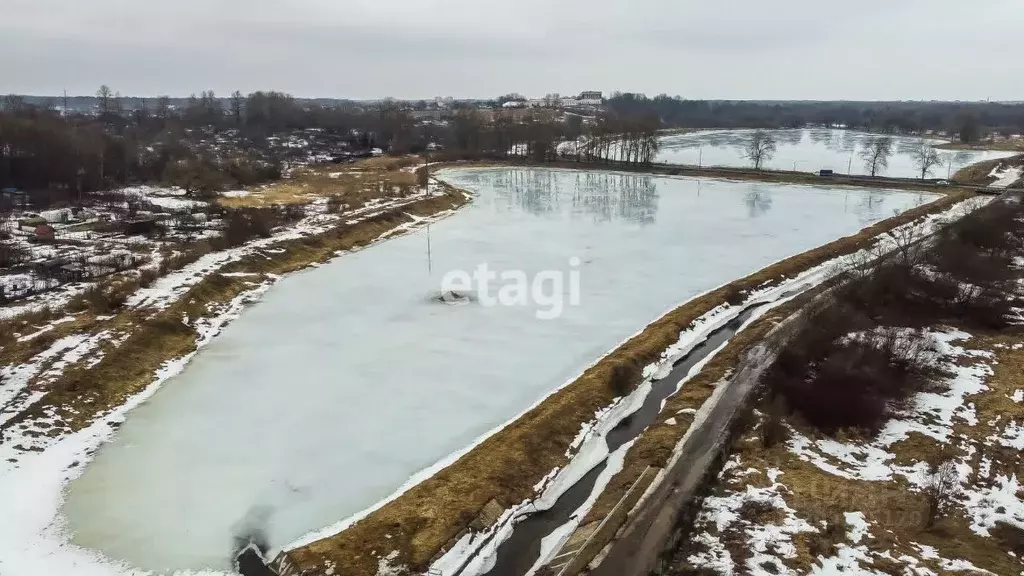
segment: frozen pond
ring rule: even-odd
[[[394,239],[283,280],[230,326],[185,369],[132,414],[111,443],[102,448],[81,477],[70,485],[63,510],[76,543],[133,566],[159,571],[229,567],[234,535],[260,529],[275,547],[354,514],[389,496],[411,476],[512,418],[670,308],[701,293],[774,262],[832,240],[933,198],[927,194],[549,170],[496,168],[445,172],[447,181],[480,194],[473,203],[430,229],[432,272],[428,271],[426,230]],[[471,272],[484,262],[494,271],[522,270],[531,280],[541,271],[578,271],[580,302],[555,319],[539,320],[536,314],[552,307],[538,302],[518,307],[485,306],[482,301],[448,305],[437,300],[443,273],[458,270]]]
[[[870,175],[859,154],[869,141],[884,135],[849,130],[820,128],[816,129],[770,130],[777,142],[777,151],[772,159],[764,164],[765,169],[816,172],[822,169],[831,169],[840,174]],[[657,161],[678,164],[729,167],[750,167],[751,163],[745,156],[744,149],[755,130],[723,130],[719,131],[705,131],[662,137]],[[912,159],[911,152],[920,148],[922,138],[901,136],[885,136],[893,139],[893,152],[887,169],[878,174],[882,176],[919,178],[921,172]],[[978,162],[1015,155],[1012,151],[959,151],[939,150],[943,163],[930,171],[929,178],[946,178],[964,166]],[[926,140],[933,144],[943,144],[945,140]]]

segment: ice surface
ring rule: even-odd
[[[764,164],[765,169],[816,172],[822,169],[830,169],[840,174],[870,175],[859,155],[868,141],[881,135],[842,129],[818,129],[774,130],[770,131],[777,141],[777,150],[773,158]],[[726,131],[705,131],[663,137],[657,161],[680,164],[731,167],[748,167],[752,164],[744,155],[743,150],[754,130],[730,130]],[[920,177],[920,169],[914,166],[910,153],[921,145],[922,139],[915,137],[893,136],[893,154],[886,169],[878,174],[882,176],[916,178]],[[981,161],[1013,156],[1016,152],[994,151],[940,151],[943,162],[929,173],[930,178],[946,178],[964,166]],[[942,144],[944,140],[927,140],[934,144]]]
[[[148,570],[228,569],[235,534],[262,529],[273,546],[282,546],[308,532],[353,515],[391,494],[410,477],[477,439],[578,374],[583,367],[680,302],[781,259],[850,233],[933,198],[924,194],[565,171],[501,169],[444,171],[445,180],[480,194],[472,205],[429,229],[432,264],[428,263],[426,230],[344,256],[328,264],[284,279],[194,358],[184,371],[133,412],[117,435],[69,487],[63,512],[76,543]],[[483,262],[496,271],[523,270],[531,279],[542,270],[569,271],[571,257],[579,257],[581,303],[554,320],[537,320],[539,306],[487,307],[476,301],[445,305],[437,300],[442,274],[456,269],[471,272]]]

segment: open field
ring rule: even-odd
[[[223,197],[217,200],[219,204],[231,208],[262,207],[274,205],[307,204],[327,198],[342,205],[348,210],[361,207],[371,200],[408,196],[420,183],[414,170],[421,162],[417,157],[378,157],[345,164],[312,165],[298,167],[293,172],[290,179],[247,191],[243,194]]]

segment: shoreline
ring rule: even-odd
[[[128,338],[129,351],[152,350],[175,353],[167,357],[144,355],[147,366],[140,367],[134,375],[133,386],[111,399],[110,406],[98,406],[90,421],[88,415],[66,413],[70,403],[35,402],[22,418],[13,418],[1,426],[4,431],[25,420],[40,419],[50,415],[46,408],[54,408],[76,424],[66,436],[48,437],[53,445],[81,434],[95,441],[95,446],[82,448],[58,474],[66,483],[68,466],[80,472],[92,450],[116,432],[115,424],[185,365],[192,356],[249,304],[286,274],[313,266],[340,256],[339,252],[358,249],[395,236],[397,230],[403,232],[419,228],[431,218],[444,217],[469,202],[465,193],[443,183],[444,195],[421,198],[371,213],[357,224],[344,223],[319,233],[268,243],[267,247],[278,251],[284,243],[288,246],[279,252],[262,251],[227,262],[217,270],[209,273],[165,309],[146,319],[131,309],[95,325],[96,331],[135,322],[141,327],[162,323],[183,313],[194,319],[187,334],[175,332],[137,343]],[[132,356],[122,347],[107,351],[99,365],[107,368],[118,363],[119,357]],[[5,486],[6,475],[18,467],[4,463],[0,477],[0,486]],[[616,352],[617,348],[592,364],[580,378]],[[478,447],[472,445],[448,458],[456,460]],[[537,402],[535,410],[559,393],[560,388]],[[628,342],[642,336],[659,319],[638,332]],[[80,396],[81,390],[73,388],[66,391],[74,397]],[[421,473],[426,481],[434,477],[428,469]],[[447,164],[441,168],[464,168],[463,164]],[[602,166],[583,165],[579,168],[602,170]],[[62,388],[69,382],[64,377],[56,382]],[[512,426],[522,418],[515,418],[500,429]],[[922,207],[926,208],[951,197],[947,196]],[[30,451],[46,450],[45,446],[29,447]],[[310,247],[311,239],[319,241],[323,245]],[[5,460],[11,453],[4,449],[0,454]],[[247,279],[255,277],[261,281],[255,284]],[[486,443],[490,436],[485,434],[480,443]],[[736,282],[712,291],[720,292]],[[413,489],[420,484],[410,480]],[[213,305],[213,315],[206,314]],[[8,443],[7,449],[18,449]],[[410,218],[409,213],[422,219]]]

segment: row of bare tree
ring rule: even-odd
[[[442,132],[439,139],[450,153],[496,157],[522,157],[536,161],[575,160],[581,162],[615,162],[642,165],[652,163],[657,155],[659,121],[653,117],[634,118],[610,116],[599,116],[586,122],[578,116],[571,116],[565,121],[545,112],[492,112],[469,109],[459,111],[449,124],[447,133]]]
[[[879,176],[888,168],[890,159],[894,153],[892,137],[877,137],[869,140],[859,153],[865,169],[872,177]],[[765,163],[773,158],[777,150],[777,141],[769,131],[757,130],[751,136],[744,148],[744,155],[756,170],[762,170]],[[943,159],[937,150],[930,144],[922,140],[920,144],[909,152],[913,164],[920,172],[921,179],[925,179],[933,169],[943,163]]]
[[[606,117],[598,120],[585,135],[578,140],[574,148],[569,148],[569,155],[574,156],[579,161],[619,162],[640,165],[648,165],[654,161],[659,149],[658,131],[661,123],[655,118],[650,117],[632,118],[622,118]]]

